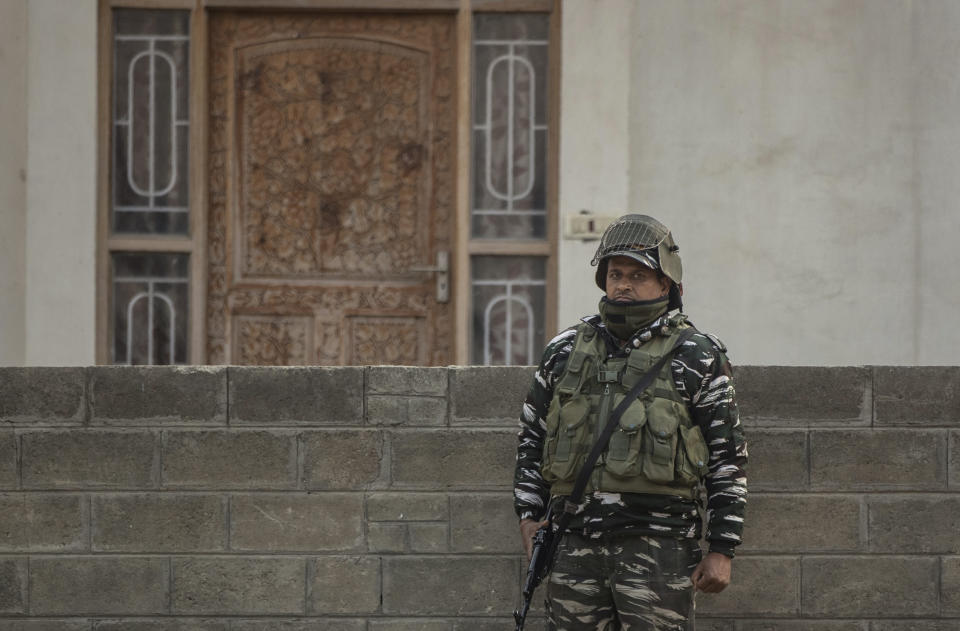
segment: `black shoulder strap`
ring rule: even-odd
[[[626,408],[651,384],[664,365],[681,346],[692,337],[696,330],[691,326],[682,332],[675,343],[648,371],[644,373],[636,384],[613,411],[601,434],[589,453],[578,475],[571,493],[566,500],[562,513],[556,522],[561,532],[565,529],[570,518],[575,512],[582,499],[583,493],[588,481],[592,474],[593,468],[601,453],[605,450],[610,438]]]

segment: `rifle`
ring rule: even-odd
[[[516,631],[523,631],[525,621],[531,602],[534,591],[549,573],[561,533],[553,530],[553,523],[549,522],[537,530],[533,538],[533,546],[531,556],[522,590],[522,604],[520,608],[514,611],[514,618],[516,622]]]
[[[523,600],[521,607],[513,613],[517,624],[516,631],[522,631],[534,590],[549,573],[559,543],[572,517],[576,512],[596,462],[606,446],[624,411],[653,381],[656,375],[677,349],[685,343],[697,331],[691,327],[682,332],[673,346],[649,369],[643,374],[636,384],[613,411],[599,438],[592,448],[580,470],[571,493],[563,503],[559,516],[555,516],[555,511],[551,511],[546,525],[537,530],[533,539],[533,548],[522,592]]]

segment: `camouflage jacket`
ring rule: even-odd
[[[706,535],[711,551],[733,556],[735,547],[740,543],[747,491],[745,471],[747,449],[737,409],[730,365],[724,353],[726,349],[714,337],[698,332],[672,357],[671,367],[677,390],[688,406],[692,419],[700,428],[710,450],[709,471],[705,477],[708,522]],[[545,419],[555,384],[563,372],[578,329],[571,326],[548,343],[522,409],[514,484],[515,511],[520,518],[540,519],[544,517],[549,498],[549,486],[539,474],[546,429]],[[581,510],[571,522],[571,529],[582,530],[585,535],[627,531],[669,537],[700,537],[700,501],[669,496],[595,492],[586,498]],[[615,356],[623,352],[620,344],[605,328],[598,315],[582,319],[589,326],[594,326],[607,342],[608,350]],[[633,337],[650,339],[645,331],[657,336],[662,317],[636,332]]]

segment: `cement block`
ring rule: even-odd
[[[359,367],[230,367],[229,372],[230,394],[230,423],[236,425],[245,424],[268,425],[358,425],[363,423],[363,369]]]
[[[23,619],[16,619],[4,620],[0,619],[0,631],[90,631],[91,623],[84,619],[57,620],[41,619],[37,620]]]
[[[894,495],[889,497],[877,496],[868,498],[869,511],[868,532],[871,552],[888,553],[960,554],[960,541],[957,536],[957,526],[960,522],[960,498],[940,495],[928,496],[908,496]]]
[[[369,627],[369,631],[451,631],[451,622],[446,620],[438,620],[410,618],[399,618],[397,619],[371,619]]]
[[[327,556],[314,559],[308,563],[309,575],[307,612],[311,614],[364,614],[378,612],[380,608],[381,590],[381,562],[379,558],[371,556]]]
[[[304,561],[297,558],[198,557],[194,558],[174,558],[172,564],[171,612],[178,615],[216,614],[239,615],[300,614],[304,611],[305,576]]]
[[[441,367],[374,366],[367,368],[367,394],[429,395],[445,397],[448,389],[448,369]]]
[[[231,497],[230,541],[232,550],[251,551],[354,551],[363,548],[363,497],[359,494],[334,493],[314,494],[288,494],[275,494],[235,495]]]
[[[401,553],[407,551],[407,525],[403,523],[373,522],[368,524],[367,536],[368,548],[369,552],[386,553]]]
[[[957,631],[957,620],[953,619],[945,620],[875,620],[870,623],[869,631]]]
[[[141,367],[100,366],[89,369],[91,424],[124,425],[197,424],[226,424],[227,377],[225,367],[193,366],[145,366]]]
[[[945,557],[941,559],[941,567],[940,608],[942,616],[960,616],[960,557]]]
[[[235,488],[266,489],[295,487],[297,475],[297,450],[295,434],[283,431],[233,430],[210,431],[168,430],[163,433],[163,486],[231,489]]]
[[[378,430],[318,430],[302,433],[301,438],[304,472],[304,482],[307,488],[328,490],[369,488],[379,480],[381,475],[381,460],[383,456],[383,434]]]
[[[446,424],[447,408],[447,398],[414,396],[384,395],[372,395],[367,397],[367,422],[372,425],[385,426],[442,426]]]
[[[960,432],[951,430],[949,438],[949,486],[952,488],[960,487]],[[0,447],[1,452],[3,447]]]
[[[532,381],[535,367],[506,366],[502,367],[484,366],[480,367],[456,367],[450,369],[451,424],[505,425],[516,426],[527,393]]]
[[[22,484],[26,488],[149,488],[157,485],[159,466],[159,441],[156,433],[148,431],[98,430],[77,430],[28,431],[21,436],[22,462]]]
[[[938,560],[934,558],[908,557],[804,557],[802,564],[801,600],[805,614],[812,617],[871,618],[934,616],[938,612]]]
[[[696,630],[699,631],[736,631],[735,622],[734,620],[728,620],[712,618],[702,618],[699,613],[695,616]]]
[[[366,496],[367,519],[371,521],[441,521],[447,519],[448,511],[447,495],[442,493],[373,492]]]
[[[453,631],[500,631],[516,624],[512,618],[458,618],[453,621]],[[546,628],[545,615],[540,612],[535,612],[532,606],[530,612],[527,617],[525,628],[532,629]]]
[[[85,419],[84,395],[85,391],[85,368],[21,367],[2,367],[0,371],[0,426],[7,424],[22,425],[82,425]]]
[[[229,629],[233,631],[367,631],[367,621],[362,619],[340,618],[310,618],[294,620],[283,620],[275,618],[258,618],[254,620],[235,620]]]
[[[226,550],[226,502],[224,498],[214,495],[184,494],[125,494],[94,496],[92,502],[93,525],[92,530],[92,543],[94,551],[123,552],[205,552]]]
[[[863,549],[867,543],[861,540],[860,530],[861,516],[861,502],[856,496],[825,496],[782,494],[769,495],[761,494],[751,494],[748,500],[748,513],[744,526],[743,544],[738,550],[754,552],[787,553],[839,551],[851,552]],[[829,523],[829,528],[816,527],[813,523]]]
[[[696,593],[697,615],[750,617],[771,616],[795,616],[799,614],[800,605],[798,585],[800,580],[800,559],[796,557],[753,557],[741,556],[733,560],[731,584],[720,594]]]
[[[408,526],[409,533],[410,551],[414,553],[439,553],[449,551],[448,539],[449,541],[448,527],[446,523],[427,522],[429,523],[410,523]]]
[[[944,366],[928,367],[875,367],[874,373],[875,424],[879,426],[945,426],[960,427],[960,367],[948,367]]]
[[[367,631],[367,622],[363,619],[354,619],[338,617],[334,618],[322,619],[317,618],[288,620],[272,618],[262,618],[247,620],[234,620],[231,626],[231,631]]]
[[[391,452],[392,481],[394,486],[417,488],[468,488],[472,489],[496,487],[508,488],[512,486],[513,471],[516,455],[516,430],[425,430],[391,433]]]
[[[807,432],[800,430],[752,429],[747,436],[749,452],[748,473],[749,489],[758,491],[767,490],[800,491],[808,489],[809,482]]]
[[[96,620],[93,624],[93,631],[231,631],[229,621],[223,620],[187,618],[175,618],[173,619],[144,619]]]
[[[0,494],[0,552],[74,552],[87,550],[88,542],[87,529],[89,524],[88,503],[83,496],[74,494],[47,494],[18,493],[14,494]]]
[[[814,425],[869,425],[871,418],[871,402],[870,395],[871,369],[859,367],[798,367],[776,366],[742,366],[735,368],[734,375],[738,406],[742,419],[752,425],[775,425],[781,427],[804,427]]]
[[[868,621],[828,621],[806,620],[744,620],[739,622],[738,631],[868,631]],[[700,631],[700,622],[698,618],[697,623],[697,630]]]
[[[520,558],[502,558],[477,556],[461,557],[450,556],[429,557],[401,556],[383,558],[383,613],[390,615],[473,615],[488,616],[511,610],[515,605]]]
[[[511,496],[506,494],[456,494],[450,498],[451,551],[455,552],[470,553],[518,553],[521,549],[518,520],[512,506]]]
[[[32,557],[30,564],[30,612],[35,615],[121,614],[134,615],[162,614],[168,612],[168,560],[158,558],[108,557]]]
[[[833,430],[820,430],[811,432],[810,440],[811,458],[811,485],[813,489],[846,491],[857,490],[904,489],[919,490],[944,488],[946,484],[947,454],[947,437],[945,432],[933,430],[864,430],[851,431]]]
[[[23,614],[27,612],[27,599],[28,589],[27,585],[28,575],[28,564],[26,558],[2,558],[0,562],[0,614]]]
[[[17,438],[14,431],[10,431],[0,430],[0,489],[5,489],[14,490],[18,488],[18,466],[17,462],[18,444]]]

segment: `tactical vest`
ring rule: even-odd
[[[564,372],[557,381],[546,419],[547,430],[541,473],[551,485],[551,495],[569,495],[583,462],[605,426],[611,413],[647,370],[675,344],[680,332],[689,326],[683,316],[674,316],[659,334],[637,348],[629,348],[626,357],[608,358],[605,341],[589,323],[581,324]],[[702,476],[707,472],[708,450],[700,429],[693,422],[676,386],[668,360],[648,388],[627,407],[610,439],[607,449],[597,461],[585,492],[598,491],[660,494],[694,498]]]

